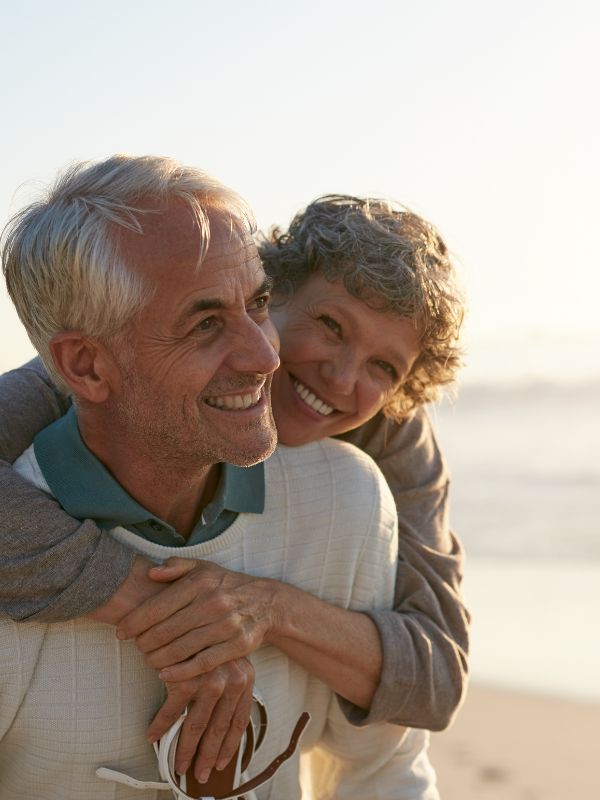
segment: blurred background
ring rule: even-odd
[[[591,2],[435,0],[428,2],[329,0],[229,2],[135,0],[2,4],[0,220],[2,224],[73,159],[95,159],[117,152],[166,154],[211,171],[251,201],[260,227],[287,223],[293,213],[322,192],[389,195],[438,225],[456,257],[469,297],[465,363],[457,401],[444,400],[432,413],[453,475],[453,522],[469,553],[465,588],[473,613],[473,690],[454,728],[434,738],[433,749],[445,798],[559,798],[596,795],[600,774],[588,744],[600,721],[600,648],[596,615],[600,608],[600,337],[598,242],[600,10]],[[0,371],[9,370],[34,353],[2,287],[0,294]]]

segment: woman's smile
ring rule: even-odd
[[[304,404],[317,413],[322,416],[329,416],[335,409],[317,396],[312,391],[293,376],[289,375],[292,381],[292,385],[298,396]]]
[[[377,310],[349,293],[340,281],[331,282],[318,273],[308,279],[285,304],[273,306],[271,314],[279,332],[281,365],[273,378],[272,403],[280,442],[290,446],[301,445],[317,439],[342,433],[359,426],[379,411],[406,378],[420,351],[420,331],[415,323],[396,314]]]

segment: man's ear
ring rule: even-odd
[[[120,371],[113,357],[102,343],[78,331],[66,331],[55,335],[50,342],[50,349],[55,367],[69,386],[75,396],[93,403],[104,403],[113,391],[117,390],[120,383]]]

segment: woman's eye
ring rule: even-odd
[[[327,315],[322,315],[318,318],[333,332],[338,336],[341,332],[341,326],[332,318]]]
[[[376,363],[378,367],[382,370],[394,381],[398,381],[398,374],[395,368],[388,362],[379,359]]]

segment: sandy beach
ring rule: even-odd
[[[465,703],[456,720],[449,730],[432,735],[431,758],[438,774],[439,787],[442,800],[569,800],[600,797],[600,754],[598,748],[600,733],[600,704],[588,704],[523,693],[472,686]]]

